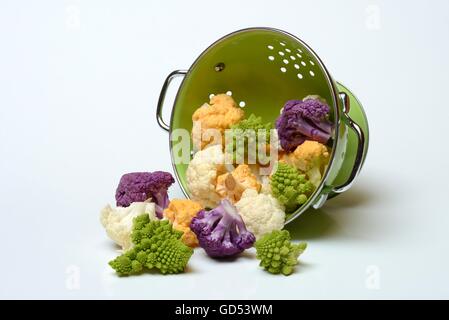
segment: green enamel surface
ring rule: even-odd
[[[316,94],[326,99],[331,107],[335,105],[333,91],[331,86],[332,80],[328,81],[324,68],[311,51],[297,39],[285,33],[274,30],[262,29],[246,29],[222,38],[202,53],[189,70],[178,91],[170,122],[171,131],[182,128],[190,131],[192,126],[191,116],[196,109],[209,100],[211,94],[225,93],[230,91],[236,103],[245,102],[244,110],[247,117],[252,113],[262,117],[264,121],[274,122],[285,102],[291,99],[301,99],[310,94]],[[354,132],[350,129],[339,126],[338,131],[338,143],[334,148],[334,158],[332,168],[328,174],[325,187],[322,192],[329,192],[333,186],[338,186],[347,181],[353,167],[358,140]],[[366,116],[360,103],[346,87],[338,83],[336,86],[338,91],[347,93],[350,100],[350,116],[363,130],[366,138],[365,157],[368,146],[369,134]],[[188,164],[174,164],[175,174],[184,190],[188,191],[185,174]],[[177,142],[171,142],[172,157],[175,153]],[[297,216],[308,207],[304,206],[291,216]],[[219,64],[224,64],[224,69],[218,72],[215,67]],[[336,117],[337,110],[331,110],[331,121]]]
[[[357,136],[352,129],[348,129],[346,149],[342,155],[343,161],[336,177],[332,184],[334,186],[338,186],[346,182],[352,170],[354,164],[358,143]],[[347,94],[350,100],[350,108],[349,115],[353,121],[359,125],[363,131],[365,136],[364,161],[367,154],[369,142],[369,130],[367,118],[362,106],[359,101],[350,90],[341,84],[337,83],[338,90]]]
[[[262,117],[264,121],[274,122],[285,102],[291,99],[301,99],[307,95],[316,94],[324,98],[332,105],[333,98],[332,89],[327,80],[325,72],[321,68],[320,63],[308,49],[300,42],[290,35],[273,30],[257,29],[249,29],[232,34],[218,41],[205,51],[191,67],[178,92],[171,118],[171,129],[184,128],[190,130],[192,126],[191,116],[196,109],[209,100],[209,95],[231,91],[233,97],[237,103],[244,101],[245,105],[244,109],[247,116],[253,113]],[[187,190],[185,175],[187,164],[176,164],[175,168],[178,179],[182,186]],[[223,63],[226,67],[218,73],[214,68],[218,63]]]

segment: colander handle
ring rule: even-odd
[[[166,93],[170,84],[173,79],[180,76],[184,76],[187,74],[187,70],[175,70],[169,74],[165,80],[160,93],[157,106],[156,115],[157,122],[161,128],[167,131],[171,130],[170,129],[170,126],[163,120],[162,113]]]
[[[350,188],[361,169],[363,163],[365,146],[365,136],[363,131],[357,123],[353,121],[349,115],[350,105],[349,97],[346,93],[342,92],[339,94],[343,104],[342,122],[354,131],[357,137],[358,141],[357,151],[355,160],[353,168],[349,177],[347,181],[341,185],[333,188],[333,193],[340,193],[344,192]]]

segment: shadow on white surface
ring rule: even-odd
[[[293,240],[309,240],[319,238],[324,238],[339,232],[338,231],[338,227],[335,220],[321,209],[317,210],[309,209],[296,219],[285,227],[290,233]]]
[[[206,259],[211,262],[215,264],[222,264],[233,263],[237,261],[238,260],[242,261],[245,260],[253,261],[257,258],[256,257],[255,251],[250,250],[246,250],[241,253],[231,257],[216,258],[212,258],[208,257],[204,250],[202,248],[198,247],[194,249],[195,251],[195,255],[202,255],[204,259]]]
[[[344,193],[343,193],[331,199],[325,204],[324,208],[333,209],[340,209],[360,207],[366,206],[374,203],[378,201],[381,194],[376,192],[375,190],[370,190],[363,185],[356,185]]]
[[[306,273],[312,269],[313,269],[317,266],[315,264],[307,262],[305,262],[301,259],[303,259],[300,255],[298,263],[295,267],[295,273]]]
[[[379,194],[377,194],[375,190],[366,188],[362,185],[355,187],[340,195],[326,202],[323,208],[317,209],[309,209],[292,222],[286,226],[294,240],[309,240],[323,238],[342,238],[348,235],[346,230],[351,229],[351,223],[354,228],[362,224],[371,224],[363,209],[378,201]],[[344,228],[340,227],[344,224]]]

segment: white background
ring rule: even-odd
[[[449,273],[448,141],[449,1],[259,1],[114,1],[69,0],[63,1],[2,1],[0,5],[0,224],[0,298],[299,298],[449,298]],[[187,273],[175,276],[145,275],[123,279],[115,276],[106,263],[118,254],[99,224],[99,210],[107,203],[113,203],[115,188],[122,173],[133,171],[171,170],[167,134],[157,126],[154,114],[160,88],[167,74],[176,68],[188,68],[199,53],[215,40],[228,33],[248,26],[268,26],[283,29],[300,37],[316,50],[335,78],[350,87],[364,104],[370,122],[371,140],[366,166],[352,190],[326,204],[319,212],[308,211],[289,227],[296,240],[308,240],[309,246],[296,273],[289,277],[273,276],[260,270],[251,250],[233,262],[218,262],[209,259],[198,249],[193,256]],[[182,197],[179,187],[171,189],[171,197]]]

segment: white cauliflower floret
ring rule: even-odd
[[[260,193],[265,194],[271,195],[272,193],[271,189],[270,180],[269,176],[262,176],[261,179],[261,188]]]
[[[150,220],[158,220],[155,213],[155,204],[152,202],[133,202],[127,207],[118,207],[114,208],[109,205],[105,206],[101,211],[100,218],[101,223],[105,229],[108,236],[115,242],[125,250],[132,248],[131,234],[133,225],[133,219],[138,216],[145,214],[149,214]]]
[[[259,193],[252,189],[247,189],[243,194],[241,199],[235,204],[248,230],[252,232],[255,236],[259,240],[262,236],[275,230],[279,230],[283,228],[285,220],[285,214],[283,206],[272,196],[268,194]]]
[[[220,202],[220,195],[215,191],[217,176],[225,172],[224,160],[225,158],[221,145],[213,145],[196,153],[188,166],[186,174],[188,188],[190,192],[192,200],[199,202],[204,208],[213,208]]]

